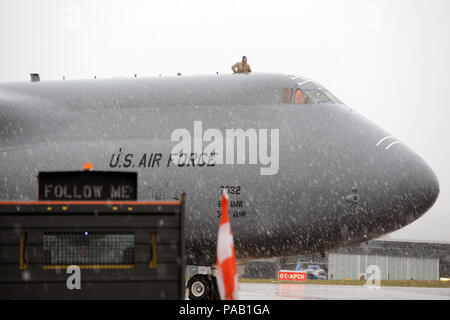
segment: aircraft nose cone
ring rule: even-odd
[[[397,202],[400,209],[403,208],[403,212],[416,217],[426,212],[434,203],[437,198],[439,191],[439,186],[438,181],[434,173],[431,169],[419,156],[414,154],[407,156],[404,165],[397,169],[399,171],[396,175],[395,172],[392,173],[393,185],[399,189],[394,193],[398,196],[398,199],[393,198],[394,202]]]
[[[403,144],[399,144],[387,150],[383,150],[383,161],[379,162],[382,164],[378,169],[378,184],[382,190],[382,196],[383,202],[380,206],[380,212],[381,224],[391,231],[396,230],[412,222],[417,219],[430,209],[435,202],[439,194],[439,183],[436,176],[430,167],[426,164],[424,160]]]

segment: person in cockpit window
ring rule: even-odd
[[[248,73],[252,72],[250,65],[247,62],[247,57],[243,55],[241,63],[240,61],[236,63],[231,67],[234,73]]]
[[[297,104],[306,104],[308,99],[308,98],[305,93],[304,93],[302,89],[296,89],[294,103]]]

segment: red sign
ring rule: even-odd
[[[300,281],[305,281],[306,279],[306,273],[302,272],[290,271],[279,271],[278,274],[278,280]]]

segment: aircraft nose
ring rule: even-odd
[[[439,194],[439,183],[437,178],[432,170],[424,160],[405,145],[401,143],[390,142],[384,145],[376,145],[376,151],[380,159],[379,163],[375,166],[376,170],[374,188],[368,197],[376,197],[377,194],[382,196],[373,202],[379,207],[374,210],[378,211],[378,223],[384,226],[385,231],[394,231],[412,222],[417,219],[430,209],[435,202]]]

